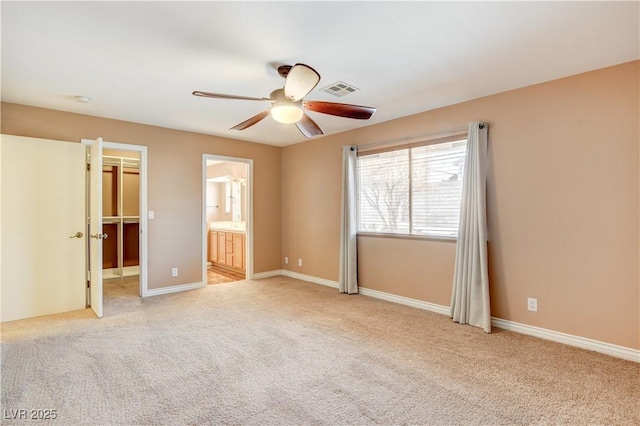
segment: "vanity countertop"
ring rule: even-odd
[[[242,221],[238,222],[228,221],[216,221],[214,222],[209,222],[209,229],[213,231],[235,232],[240,233],[246,233],[246,222]]]

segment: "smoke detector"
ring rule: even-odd
[[[91,98],[86,96],[78,95],[79,96],[74,96],[74,100],[77,102],[82,103],[89,103],[93,100]]]

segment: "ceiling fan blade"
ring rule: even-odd
[[[239,96],[207,92],[199,91],[195,91],[191,93],[195,96],[224,99],[246,100],[259,101],[270,101],[270,98],[259,98]]]
[[[305,114],[304,113],[302,117],[296,124],[297,127],[305,137],[310,138],[314,136],[324,134],[322,130],[315,121],[314,121]]]
[[[376,112],[376,108],[370,107],[338,103],[319,101],[303,101],[302,104],[303,109],[305,109],[316,112],[354,119],[368,119]]]
[[[286,78],[284,89],[285,97],[295,102],[300,100],[315,88],[320,80],[320,75],[312,68],[304,64],[295,64],[290,70]]]
[[[263,111],[258,114],[231,128],[230,130],[243,130],[254,125],[269,115],[270,109],[266,109],[268,110]]]

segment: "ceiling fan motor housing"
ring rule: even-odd
[[[282,65],[277,68],[278,73],[281,77],[286,79],[292,67],[291,65]]]

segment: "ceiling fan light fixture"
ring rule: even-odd
[[[285,124],[290,124],[298,122],[302,117],[304,113],[300,107],[294,104],[289,103],[281,104],[275,103],[270,110],[272,118],[278,122]]]

